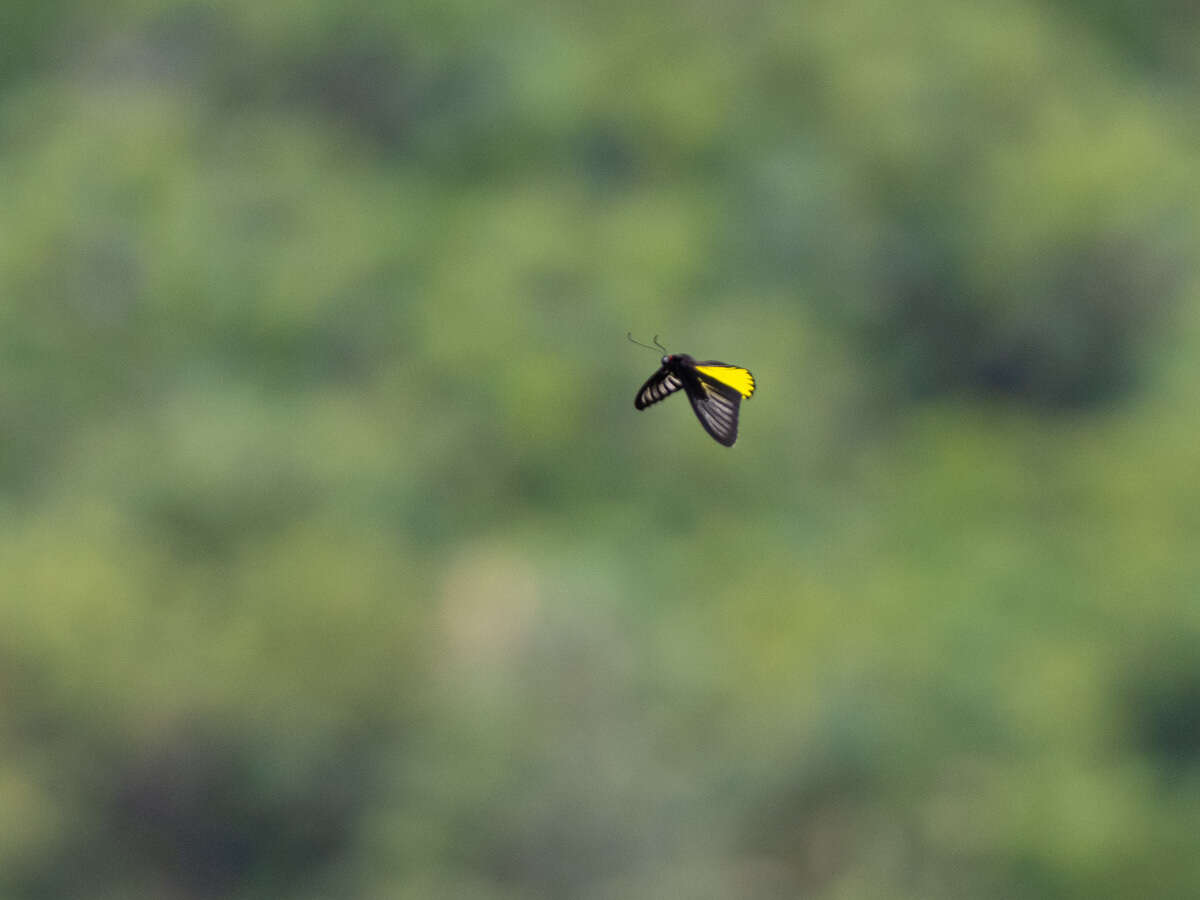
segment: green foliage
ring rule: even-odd
[[[917,3],[502,5],[483,0],[269,4],[12,4],[0,79],[0,804],[0,893],[7,897],[781,898],[1122,897],[1193,896],[1200,884],[1194,820],[1200,797],[1200,515],[1195,463],[1200,344],[1195,93],[1195,16],[1151,17],[1131,3]],[[733,451],[706,439],[681,399],[635,414],[632,395],[658,359],[624,342],[625,332],[752,368],[759,383]]]

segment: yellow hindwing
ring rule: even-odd
[[[746,369],[734,366],[697,365],[696,370],[706,376],[723,383],[739,391],[745,399],[751,396],[755,388],[755,383],[752,374]]]

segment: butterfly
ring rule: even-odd
[[[724,446],[732,446],[736,440],[740,402],[744,398],[749,398],[755,390],[754,376],[745,368],[715,361],[697,361],[689,354],[668,354],[661,359],[661,366],[640,388],[635,397],[635,409],[642,410],[681,389],[685,391],[702,426],[716,440]]]

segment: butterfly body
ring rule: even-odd
[[[668,354],[662,358],[660,369],[651,376],[639,390],[635,398],[635,408],[641,410],[682,389],[687,395],[695,413],[706,431],[723,446],[732,446],[737,437],[738,418],[741,399],[751,397],[755,388],[754,378],[747,369],[715,361],[697,361],[689,354]]]

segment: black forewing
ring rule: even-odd
[[[732,446],[737,438],[737,432],[741,395],[737,390],[726,385],[703,377],[698,372],[695,386],[688,384],[687,393],[693,409],[705,430],[715,439],[725,446]]]
[[[670,371],[664,366],[653,374],[638,391],[635,400],[635,408],[640,410],[663,399],[681,388],[683,383],[679,376]]]

